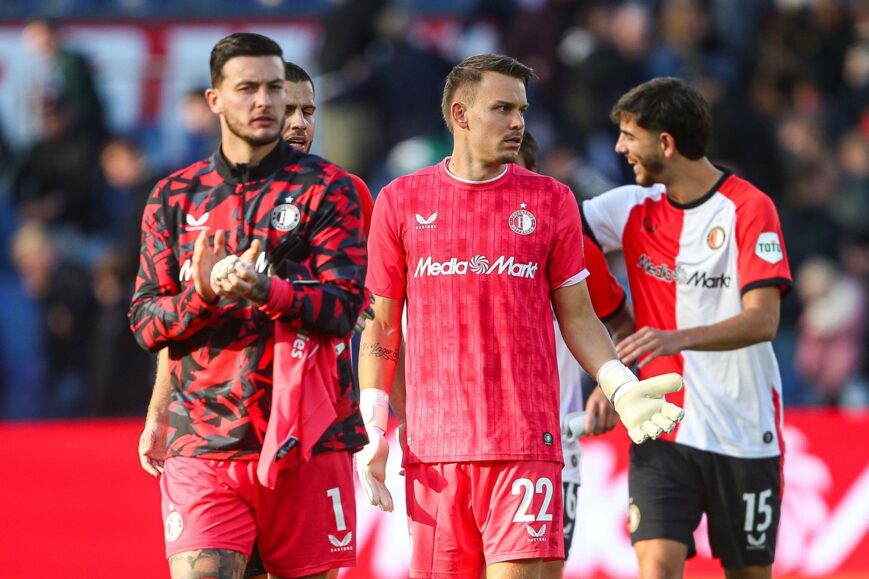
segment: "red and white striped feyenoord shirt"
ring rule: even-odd
[[[555,360],[550,291],[579,282],[586,277],[579,213],[575,198],[564,184],[512,164],[498,177],[482,182],[466,182],[451,175],[446,168],[447,160],[391,182],[377,196],[369,244],[369,267],[366,285],[375,295],[407,300],[406,371],[409,462],[460,462],[482,460],[562,460],[559,418],[559,388]]]
[[[668,199],[664,185],[620,187],[583,203],[583,216],[593,236],[606,252],[623,249],[638,329],[647,326],[668,330],[710,325],[739,314],[742,310],[741,296],[749,290],[764,286],[777,286],[784,294],[792,282],[774,202],[748,182],[726,172],[706,196],[683,207]],[[781,378],[771,343],[767,342],[731,351],[685,351],[678,355],[658,358],[640,370],[641,378],[674,371],[684,375],[684,390],[667,398],[685,408],[685,418],[668,439],[699,449],[734,457],[753,458],[777,456],[783,452],[781,390]]]

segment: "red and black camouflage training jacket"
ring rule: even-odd
[[[258,238],[264,249],[254,264],[259,272],[298,270],[297,264],[286,263],[287,247],[305,246],[310,256],[310,276],[319,283],[293,284],[291,301],[281,320],[318,334],[342,337],[351,333],[363,301],[366,256],[362,218],[357,194],[345,170],[319,157],[295,151],[282,141],[256,166],[230,166],[221,153],[177,171],[157,184],[149,198],[143,215],[140,269],[128,318],[139,345],[154,352],[168,346],[172,392],[169,423],[169,453],[174,455],[221,459],[255,460],[260,451],[270,412],[275,325],[271,318],[245,301],[222,299],[210,305],[196,293],[191,275],[194,242],[202,229],[227,231],[227,252],[239,254]],[[349,347],[338,354],[337,419],[316,444],[313,452],[359,448],[368,442],[358,408],[358,387],[354,385]],[[272,283],[291,283],[274,278]]]

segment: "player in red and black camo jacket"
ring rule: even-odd
[[[168,346],[172,392],[169,422],[169,456],[228,461],[257,461],[270,411],[274,345],[274,318],[319,335],[342,337],[352,332],[362,305],[366,257],[359,199],[346,172],[321,158],[296,151],[280,138],[286,96],[281,61],[277,79],[263,78],[262,54],[280,56],[280,48],[264,36],[242,33],[222,39],[212,53],[212,84],[226,88],[225,94],[210,88],[209,103],[221,117],[222,148],[209,159],[180,170],[159,183],[150,197],[144,213],[140,271],[130,312],[131,326],[140,345],[154,352]],[[361,448],[367,440],[358,409],[358,392],[353,385],[349,350],[340,352],[336,419],[315,445],[314,454]],[[224,254],[242,254],[256,269],[255,281],[229,290],[210,284],[211,269]],[[174,504],[168,506],[164,488],[164,513],[169,561],[175,576],[171,540]],[[234,164],[227,159],[227,149],[252,151],[253,157]],[[288,284],[290,299],[276,312],[274,295]],[[230,56],[215,69],[215,52],[230,45]],[[231,86],[221,74],[235,74]],[[243,47],[253,42],[253,52]]]
[[[206,230],[225,230],[227,253],[240,253],[258,238],[267,248],[255,261],[256,271],[265,272],[273,256],[294,237],[306,238],[319,284],[294,286],[295,295],[284,319],[318,333],[344,337],[352,331],[362,302],[365,260],[359,204],[346,172],[316,156],[298,154],[282,140],[256,167],[230,166],[221,153],[174,173],[159,183],[149,198],[143,220],[143,242],[140,269],[129,317],[139,345],[153,352],[168,345],[176,396],[169,409],[178,420],[170,420],[170,454],[223,459],[258,456],[270,404],[272,320],[252,305],[225,300],[210,305],[195,289],[191,279],[195,240]],[[343,410],[340,418],[319,442],[317,450],[357,448],[366,442],[358,415],[348,351],[340,355]],[[280,220],[299,223],[292,231],[281,231]],[[181,391],[180,385],[196,382],[200,387]]]
[[[231,167],[220,153],[169,176],[157,185],[145,209],[140,270],[129,318],[139,344],[153,352],[168,345],[175,398],[169,408],[173,416],[183,420],[170,420],[170,454],[225,459],[258,456],[270,406],[272,320],[251,304],[225,300],[210,305],[195,289],[191,279],[195,241],[207,229],[225,231],[227,253],[240,253],[258,238],[267,249],[256,257],[255,268],[263,274],[290,237],[307,238],[318,284],[294,285],[294,297],[283,319],[317,333],[344,337],[352,331],[362,302],[361,281],[364,277],[365,265],[361,219],[346,219],[346,213],[361,214],[347,173],[315,156],[297,154],[283,140],[255,167]],[[318,443],[318,450],[356,448],[365,442],[352,385],[349,351],[340,354],[342,417]],[[299,223],[292,232],[280,231],[280,220]],[[181,385],[193,383],[200,387],[183,389]]]

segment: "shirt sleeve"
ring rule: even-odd
[[[740,206],[737,211],[736,234],[738,249],[738,270],[740,282],[740,290],[742,294],[759,287],[770,286],[777,286],[783,295],[790,290],[792,279],[783,240],[778,213],[771,199],[766,195],[759,193]]]
[[[352,180],[357,192],[361,209],[364,229],[366,240],[370,235],[370,230],[374,206],[374,202],[370,190],[364,181],[354,174],[349,174]]]
[[[547,276],[549,283],[550,291],[578,283],[588,276],[583,249],[582,226],[579,213],[579,209],[573,194],[564,186],[559,186],[559,192],[561,199],[556,215],[557,222],[547,264]]]
[[[593,241],[597,243],[605,253],[621,250],[623,245],[623,236],[627,222],[633,209],[647,199],[658,200],[665,192],[663,186],[657,185],[650,188],[645,188],[633,185],[629,185],[613,189],[583,202],[582,207],[582,220],[585,231]]]
[[[143,214],[139,270],[134,294],[128,316],[132,330],[139,345],[150,351],[158,351],[172,342],[188,338],[206,325],[216,306],[205,301],[196,291],[192,280],[183,288],[179,281],[179,266],[174,250],[173,238],[167,224],[161,184],[157,185],[150,195]]]
[[[606,321],[619,311],[625,302],[626,295],[624,290],[610,270],[605,256],[599,246],[584,235],[583,243],[586,265],[590,274],[587,280],[587,285],[593,307],[596,314],[602,321]]]
[[[377,197],[374,207],[369,245],[370,258],[366,286],[373,294],[393,299],[402,299],[406,297],[407,270],[406,253],[399,229],[398,221],[393,202],[391,189],[388,185]]]

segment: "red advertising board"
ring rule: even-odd
[[[127,579],[168,578],[163,550],[157,481],[140,470],[135,450],[141,424],[140,420],[1,424],[0,447],[5,452],[0,499],[0,558],[12,577],[46,578],[59,576],[99,578],[116,578],[120,568]],[[786,485],[775,572],[776,577],[869,577],[869,413],[851,414],[826,411],[792,410],[786,414]],[[583,443],[583,476],[577,533],[566,569],[566,577],[636,577],[636,565],[626,531],[627,487],[626,438],[621,430]],[[398,504],[395,513],[385,514],[364,503],[358,490],[357,569],[343,571],[342,578],[406,578],[409,546],[403,513],[403,481],[398,474],[399,452],[394,452],[389,468],[390,484]],[[722,576],[716,561],[710,558],[703,525],[696,535],[699,555],[688,563],[686,577]]]

